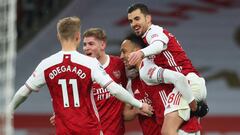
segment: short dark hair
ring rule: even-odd
[[[135,46],[140,48],[141,49],[145,47],[146,47],[146,46],[142,38],[138,36],[133,33],[129,34],[125,39],[126,40],[128,40],[132,42],[132,44],[133,42]]]
[[[129,7],[128,8],[128,13],[132,13],[134,11],[138,9],[140,9],[141,13],[143,13],[145,15],[149,15],[150,13],[147,6],[141,3],[136,3],[134,4]]]

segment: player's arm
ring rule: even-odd
[[[23,85],[15,94],[12,100],[11,101],[9,106],[12,112],[22,103],[27,99],[30,94],[31,94],[32,90],[31,90],[27,87],[25,86],[27,85]]]
[[[130,65],[134,65],[138,62],[136,61],[139,61],[145,57],[152,55],[158,54],[162,52],[161,51],[165,50],[164,49],[164,43],[162,41],[158,40],[156,41],[153,42],[153,43],[146,47],[140,50],[130,53],[129,58],[129,63]]]
[[[169,83],[173,84],[182,95],[185,100],[189,103],[191,103],[194,99],[194,97],[191,89],[189,83],[188,85],[188,81],[185,76],[181,73],[167,69],[162,69],[164,68],[159,67],[150,60],[146,58],[142,61],[143,63],[143,65],[140,70],[140,76],[141,78],[146,84],[151,85],[156,85],[162,83]]]
[[[20,88],[15,94],[13,98],[10,103],[9,108],[10,106],[11,111],[13,111],[22,103],[26,100],[33,90],[34,91],[38,91],[40,87],[41,87],[45,84],[44,73],[42,72],[43,70],[42,65],[42,61],[37,67],[30,77],[28,79],[25,84],[21,87]]]
[[[111,94],[120,100],[126,103],[128,103],[134,106],[134,107],[141,108],[143,107],[143,103],[134,98],[129,92],[122,87],[112,80],[110,83],[110,84],[107,85],[106,88],[107,89],[109,90]]]
[[[169,40],[168,38],[163,32],[162,28],[157,28],[154,30],[150,30],[147,35],[146,38],[146,40],[149,45],[147,47],[143,48],[140,50],[130,53],[128,60],[130,65],[135,65],[137,62],[145,57],[158,54],[160,53],[167,48],[167,44]]]
[[[143,56],[141,57],[145,57],[158,54],[162,52],[164,49],[164,44],[161,40],[157,40],[155,41],[148,46],[140,50],[141,52],[142,50]]]
[[[110,78],[110,77],[104,70],[100,65],[101,64],[97,64],[92,68],[94,68],[93,71],[92,78],[99,84],[104,88],[108,89],[110,93],[118,99],[126,103],[128,103],[135,107],[139,108],[146,113],[148,113],[145,115],[152,115],[152,107],[149,105],[145,103],[143,103],[134,98],[128,91],[121,86],[119,85]]]

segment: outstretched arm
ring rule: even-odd
[[[146,116],[154,114],[152,112],[153,110],[151,106],[146,103],[143,103],[136,99],[126,90],[115,82],[114,81],[112,82],[106,87],[110,92],[111,94],[120,100],[126,103],[128,103],[134,106],[135,107],[139,108],[141,111],[145,112],[145,114]]]
[[[23,85],[16,93],[10,103],[10,104],[9,108],[10,106],[11,111],[14,111],[20,104],[24,102],[31,93],[32,91],[27,87],[25,86],[27,85]]]

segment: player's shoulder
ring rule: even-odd
[[[126,67],[125,66],[122,60],[119,56],[116,56],[110,55],[110,64],[113,65],[118,66],[120,68]]]
[[[95,58],[90,57],[77,52],[75,54],[74,52],[72,59],[71,58],[72,62],[87,66],[89,66],[87,67],[91,66],[95,65],[99,63],[97,59]]]
[[[147,39],[153,39],[157,37],[161,37],[159,36],[163,35],[164,31],[163,33],[164,30],[163,27],[158,26],[160,25],[156,25],[152,24],[148,30],[145,34],[145,35]]]
[[[121,58],[118,56],[113,55],[109,55],[111,61],[122,62]]]
[[[152,24],[150,28],[150,32],[151,31],[163,32],[164,28],[158,25],[156,25]]]
[[[59,59],[60,55],[61,55],[60,51],[47,57],[43,59],[42,60],[39,65],[40,66],[44,68],[46,68],[57,64],[61,62],[61,59]]]

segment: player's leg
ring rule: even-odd
[[[189,81],[189,83],[193,93],[193,95],[195,99],[198,103],[198,107],[196,111],[191,113],[194,113],[192,114],[199,117],[203,117],[207,114],[209,110],[206,100],[207,95],[207,91],[204,78],[198,76],[194,73],[189,73],[186,77]]]
[[[174,88],[172,92],[168,95],[167,104],[165,107],[165,110],[164,115],[165,113],[164,120],[162,130],[163,131],[161,131],[163,135],[177,135],[180,127],[183,122],[189,120],[190,116],[190,109],[188,104],[186,100],[182,98],[182,96],[179,91]]]
[[[198,101],[206,100],[207,92],[207,91],[204,78],[198,76],[194,73],[190,73],[185,77],[189,80],[190,86],[191,88],[195,99]]]
[[[161,133],[163,134],[161,135],[177,135],[178,133],[178,129],[179,129],[181,125],[184,121],[180,116],[179,118],[178,111],[174,111],[174,112],[169,113],[164,116],[164,120]]]
[[[179,130],[178,133],[178,135],[201,135],[200,131],[190,133],[186,132],[183,130]]]

